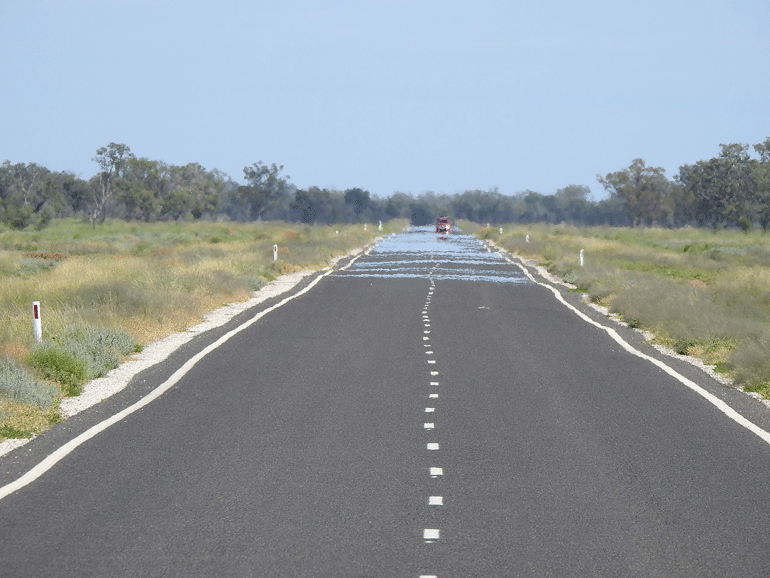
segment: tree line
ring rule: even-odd
[[[596,178],[609,193],[609,198],[593,202],[588,186],[570,184],[550,195],[527,190],[506,196],[496,189],[469,190],[451,195],[426,192],[416,196],[398,191],[382,199],[359,187],[342,191],[314,186],[298,189],[278,165],[258,162],[244,168],[244,183],[239,183],[218,169],[208,170],[196,163],[178,166],[133,155],[128,144],[112,143],[98,149],[93,159],[99,171],[87,181],[69,172],[55,172],[35,163],[0,164],[0,222],[14,228],[43,227],[55,217],[80,217],[95,225],[109,218],[146,221],[221,219],[244,222],[262,219],[324,224],[386,221],[403,217],[417,225],[433,223],[439,215],[489,224],[547,222],[586,225],[655,225],[673,227],[688,225],[769,229],[770,225],[770,138],[753,147],[759,158],[752,158],[747,144],[721,145],[721,153],[715,158],[680,167],[679,174],[669,181],[662,168],[648,167],[642,159],[635,159],[628,168]]]

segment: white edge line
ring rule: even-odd
[[[521,264],[506,257],[509,262],[518,266],[533,283],[548,288],[562,304],[569,308],[582,319],[592,325],[605,331],[622,347],[628,352],[652,363],[704,398],[730,418],[762,439],[770,445],[770,432],[766,431],[747,419],[722,400],[704,389],[663,362],[645,354],[633,347],[627,342],[613,329],[595,321],[565,300],[557,289],[548,284],[537,281],[529,271]]]
[[[163,383],[143,398],[116,414],[90,428],[60,447],[23,475],[16,480],[0,488],[0,500],[31,483],[40,477],[79,446],[158,398],[172,387],[202,359],[234,336],[252,325],[266,314],[282,306],[293,299],[306,293],[322,279],[331,273],[333,269],[318,276],[303,289],[272,306],[262,311],[238,327],[227,333],[192,357],[186,362]],[[358,253],[345,268],[349,266],[364,253]]]

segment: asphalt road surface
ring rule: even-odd
[[[770,572],[770,443],[719,407],[722,401],[761,429],[770,429],[769,413],[761,403],[718,384],[693,367],[659,356],[631,331],[614,327],[631,346],[668,366],[703,389],[697,392],[659,365],[626,351],[608,332],[586,321],[516,266],[470,237],[418,231],[381,240],[368,254],[321,277],[316,285],[213,348],[214,341],[255,315],[256,310],[191,343],[165,363],[138,376],[126,391],[71,419],[0,461],[0,485],[13,481],[59,447],[143,398],[208,346],[210,351],[158,398],[83,442],[33,481],[0,499],[0,577],[94,576],[417,577],[495,576],[518,577],[766,577]],[[561,291],[564,299],[602,325],[613,324],[579,304],[578,296]]]

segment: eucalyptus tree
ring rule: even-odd
[[[128,165],[128,161],[134,157],[128,145],[111,142],[107,146],[97,149],[96,156],[91,159],[99,166],[100,171],[96,176],[94,185],[98,184],[98,192],[95,196],[91,213],[89,217],[91,223],[94,227],[98,219],[104,222],[109,204],[112,198],[114,181],[123,175]]]
[[[692,165],[683,165],[680,169],[678,180],[685,188],[686,193],[692,196],[694,216],[699,225],[707,225],[715,229],[723,225],[737,225],[746,230],[752,226],[752,205],[756,198],[759,183],[757,181],[758,161],[751,158],[748,152],[748,145],[738,144],[721,144],[720,156],[704,161],[699,161]]]
[[[290,194],[291,188],[288,183],[289,176],[281,176],[283,165],[279,166],[274,163],[268,167],[260,161],[244,168],[244,176],[248,184],[237,188],[230,203],[231,218],[248,221],[259,220],[274,205],[280,203],[281,197]]]
[[[635,227],[642,224],[657,224],[664,220],[673,209],[671,205],[671,184],[665,176],[665,170],[658,167],[648,167],[643,159],[637,158],[632,161],[631,165],[627,168],[613,173],[609,173],[604,177],[597,175],[598,182],[609,192],[611,197],[616,197],[623,200],[626,214]]]

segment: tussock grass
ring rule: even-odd
[[[36,432],[57,416],[49,413],[61,396],[77,394],[83,383],[108,371],[133,349],[201,322],[203,314],[226,304],[248,299],[251,293],[277,277],[300,269],[325,267],[331,258],[368,243],[378,232],[375,226],[364,232],[362,225],[308,226],[278,222],[242,224],[209,222],[140,224],[114,220],[96,227],[74,220],[57,220],[41,231],[0,229],[0,353],[14,369],[0,375],[0,442],[11,431]],[[44,344],[36,345],[32,335],[31,301],[40,301]],[[385,224],[382,234],[403,229],[403,222]],[[273,245],[278,244],[278,260],[273,261]]]
[[[689,228],[679,229],[581,228],[564,225],[534,225],[530,226],[505,226],[503,236],[495,229],[488,232],[489,236],[511,251],[546,266],[550,272],[575,285],[592,301],[606,305],[632,326],[646,329],[654,333],[657,341],[682,353],[696,356],[732,377],[738,384],[770,393],[770,242],[770,237],[757,232],[711,231]],[[585,266],[581,269],[579,262],[579,249],[584,249]],[[529,233],[530,243],[524,242]]]

